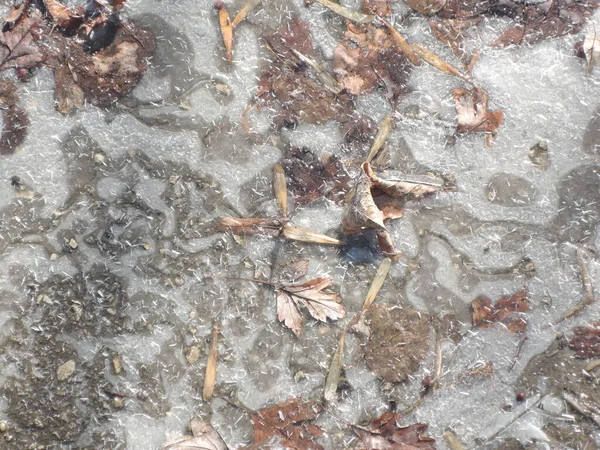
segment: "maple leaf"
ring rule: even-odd
[[[274,406],[260,410],[252,414],[251,418],[254,426],[254,436],[253,443],[244,449],[251,450],[258,450],[265,449],[268,442],[275,438],[281,441],[284,448],[299,450],[323,450],[322,446],[312,440],[325,434],[320,427],[306,422],[316,419],[323,410],[322,406],[316,402],[304,402],[299,398],[294,398]]]
[[[527,295],[527,291],[521,290],[510,296],[502,296],[493,306],[489,297],[483,296],[478,296],[472,303],[473,313],[472,317],[474,326],[482,328],[490,328],[494,323],[499,322],[503,323],[511,333],[524,332],[527,326],[527,321],[521,317],[515,317],[512,313],[519,312],[524,312],[529,310],[529,305]]]
[[[588,326],[578,326],[573,329],[573,336],[569,342],[569,348],[575,351],[575,357],[582,359],[586,359],[600,355],[600,322],[595,322]]]
[[[368,339],[361,347],[368,367],[377,375],[392,383],[404,381],[419,368],[421,361],[429,354],[430,326],[430,319],[428,315],[414,309],[407,308],[403,309],[395,305],[385,304],[377,304],[372,306],[365,312],[364,322],[368,329]]]
[[[482,132],[493,132],[502,124],[504,119],[502,111],[488,111],[488,94],[482,89],[478,87],[474,87],[472,91],[461,89],[454,89],[453,94],[455,100],[458,117],[457,133]]]
[[[354,95],[370,92],[383,83],[387,90],[387,95],[394,100],[407,91],[407,82],[412,67],[406,55],[399,50],[389,30],[371,24],[364,26],[358,26],[348,22],[348,28],[344,35],[345,40],[339,43],[335,50],[334,57],[334,70],[341,85]]]
[[[314,318],[325,323],[327,319],[336,320],[343,318],[346,314],[341,303],[342,299],[340,295],[336,293],[324,291],[333,281],[328,278],[317,278],[298,285],[289,285],[283,284],[276,287],[278,319],[287,327],[291,329],[297,336],[301,335],[303,320],[299,309],[302,307],[306,308],[310,315]]]
[[[435,450],[435,439],[423,435],[426,431],[429,425],[422,423],[418,423],[402,427],[397,424],[401,418],[401,414],[394,412],[385,412],[379,417],[371,420],[363,426],[354,428],[355,433],[359,436],[361,442],[354,450]]]

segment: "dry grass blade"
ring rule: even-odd
[[[241,21],[245,19],[249,12],[251,12],[254,8],[260,4],[262,0],[247,0],[242,6],[236,15],[231,23],[232,27],[235,28]]]
[[[209,402],[212,398],[216,380],[217,370],[218,348],[218,332],[219,328],[218,324],[214,324],[212,331],[212,339],[210,351],[208,357],[205,373],[205,377],[203,391],[203,400]]]
[[[469,77],[453,66],[449,64],[440,57],[431,51],[423,45],[419,43],[415,43],[411,45],[414,52],[423,60],[437,69],[444,73],[451,75],[456,76],[472,84],[472,81]]]
[[[584,290],[584,296],[583,300],[562,315],[558,320],[554,322],[555,325],[575,315],[581,311],[587,306],[591,304],[595,301],[593,286],[589,273],[588,267],[582,252],[579,248],[577,252],[578,262],[582,283]]]
[[[285,225],[283,228],[283,235],[289,239],[298,241],[302,242],[322,244],[335,245],[344,245],[344,242],[339,240],[322,234],[316,233],[306,229],[289,226]]]
[[[337,399],[337,391],[343,367],[343,359],[345,340],[345,330],[343,330],[341,334],[337,348],[333,356],[329,367],[329,371],[326,379],[324,393],[324,401],[331,402]]]
[[[287,205],[287,188],[286,177],[284,169],[281,164],[275,164],[273,171],[273,176],[274,192],[277,204],[283,216],[287,217],[288,212]]]
[[[243,218],[225,217],[221,219],[220,218],[218,226],[219,230],[231,232],[238,235],[246,235],[261,234],[269,236],[280,236],[285,220],[269,218]]]
[[[230,18],[229,14],[225,8],[222,2],[218,1],[215,6],[217,8],[219,15],[219,23],[224,45],[226,50],[226,56],[228,64],[232,64],[233,38],[233,27]]]
[[[342,6],[329,0],[317,0],[320,4],[328,8],[337,14],[359,24],[366,24],[372,22],[375,18],[375,16],[365,14],[358,11],[349,9]]]
[[[391,265],[391,258],[385,258],[380,265],[375,276],[365,299],[362,310],[364,311],[369,308],[375,299],[381,288],[389,272]]]
[[[302,61],[308,65],[314,70],[321,81],[325,87],[336,95],[342,92],[342,88],[335,78],[325,69],[318,63],[314,60],[296,50],[292,48],[292,52]]]
[[[382,121],[379,126],[379,128],[372,145],[368,156],[366,162],[370,163],[377,154],[384,144],[392,128],[392,117],[388,114]]]
[[[394,42],[407,57],[412,64],[416,66],[420,66],[421,62],[419,57],[411,47],[407,40],[389,23],[383,19],[379,19],[383,22],[390,32],[394,41]]]

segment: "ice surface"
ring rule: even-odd
[[[0,420],[10,427],[0,438],[0,448],[71,448],[158,449],[182,435],[193,416],[212,423],[232,449],[252,440],[251,412],[298,396],[319,401],[339,332],[359,310],[382,257],[372,233],[350,238],[343,249],[300,244],[261,236],[236,237],[216,231],[215,220],[224,216],[275,217],[279,214],[272,192],[272,168],[288,146],[308,147],[319,157],[332,153],[348,159],[365,157],[369,145],[356,150],[346,145],[338,123],[306,124],[276,132],[271,125],[275,111],[253,108],[246,114],[260,142],[249,140],[240,120],[257,92],[260,69],[271,56],[260,36],[296,14],[308,22],[319,60],[329,67],[345,22],[318,4],[306,9],[303,1],[265,0],[236,31],[233,70],[228,72],[212,0],[129,0],[124,14],[154,30],[158,50],[145,77],[131,96],[109,110],[88,105],[68,117],[55,112],[52,73],[44,68],[29,83],[19,84],[19,94],[31,120],[29,135],[17,152],[0,158]],[[426,64],[412,70],[409,93],[400,98],[394,114],[396,126],[388,138],[389,174],[412,177],[455,175],[457,190],[405,205],[405,216],[388,227],[403,258],[393,265],[377,301],[415,308],[437,317],[454,316],[461,339],[442,341],[444,362],[441,388],[404,416],[403,423],[426,422],[439,450],[447,450],[442,433],[451,428],[468,448],[502,448],[502,438],[514,438],[542,449],[555,448],[545,426],[556,418],[577,429],[562,398],[542,383],[521,403],[515,403],[516,388],[528,362],[554,344],[557,333],[600,319],[600,305],[592,304],[583,313],[556,325],[550,325],[584,297],[577,254],[584,253],[592,285],[599,286],[600,171],[597,148],[600,71],[587,75],[584,61],[573,56],[572,45],[600,24],[598,13],[580,34],[504,49],[490,47],[508,19],[489,20],[469,45],[484,49],[472,75],[490,95],[490,110],[502,109],[506,117],[490,150],[479,133],[458,137],[453,147],[447,144],[457,122],[451,90],[464,85]],[[405,384],[393,385],[376,378],[363,361],[357,337],[347,335],[343,395],[316,421],[328,433],[318,441],[327,449],[351,448],[357,441],[348,424],[362,422],[387,411],[391,402],[404,411],[420,397],[422,378],[433,374],[433,351]],[[305,317],[303,335],[298,339],[278,322],[273,288],[242,281],[204,278],[209,275],[268,278],[288,260],[310,258],[309,277],[329,276],[343,297],[348,318],[324,324]],[[482,293],[494,300],[524,288],[530,292],[528,337],[515,360],[522,338],[497,325],[490,329],[472,328],[470,302]],[[298,206],[290,198],[292,224],[336,237],[346,207],[325,199]],[[395,23],[410,40],[422,42],[452,63],[459,64],[449,50],[431,36],[426,18],[411,15],[401,0],[393,4]],[[213,321],[220,324],[217,387],[219,397],[203,402],[202,386]],[[357,99],[357,111],[379,123],[393,108],[378,90]],[[528,157],[530,147],[546,141],[551,163],[542,171]],[[57,366],[68,359],[77,360],[74,378],[58,384],[55,375]],[[493,376],[476,372],[489,361],[493,363]],[[242,3],[230,1],[225,4],[232,14]],[[113,358],[122,360],[122,371],[117,374]],[[351,176],[359,172],[356,164],[347,165]],[[522,414],[539,399],[543,406]],[[342,3],[357,9],[358,0]],[[600,441],[597,428],[589,435]],[[188,358],[193,347],[198,359]],[[10,184],[18,176],[20,188]]]

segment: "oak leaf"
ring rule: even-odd
[[[525,331],[527,324],[527,320],[519,315],[513,314],[529,311],[528,294],[526,290],[521,290],[510,296],[502,296],[493,306],[490,298],[483,296],[478,296],[472,303],[473,315],[472,313],[473,326],[481,328],[488,328],[492,327],[494,323],[499,322],[503,323],[511,333],[516,333]]]
[[[317,418],[323,409],[319,403],[311,401],[303,403],[300,398],[294,398],[277,405],[257,411],[251,415],[254,428],[254,436],[253,443],[244,449],[249,450],[261,450],[267,448],[267,444],[274,439],[280,440],[284,448],[299,450],[323,450],[322,446],[312,440],[324,434],[322,429],[316,425],[307,422]]]
[[[426,431],[429,425],[422,423],[418,423],[407,426],[399,426],[398,423],[401,418],[401,414],[394,412],[386,412],[379,417],[371,420],[360,428],[356,427],[354,430],[361,440],[360,444],[353,449],[358,450],[435,450],[435,439],[423,435]]]

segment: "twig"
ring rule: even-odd
[[[205,278],[218,279],[226,279],[242,281],[247,281],[262,284],[268,285],[276,288],[280,286],[279,285],[270,281],[253,278],[240,277],[226,276],[213,275],[205,274],[204,276]]]
[[[521,354],[524,345],[526,340],[528,339],[528,336],[525,334],[520,340],[516,350],[515,356],[509,368],[508,367],[508,372],[512,371]]]
[[[583,256],[583,252],[578,248],[577,253],[578,261],[582,283],[584,290],[584,298],[572,308],[566,312],[553,324],[556,325],[582,311],[587,306],[591,304],[596,300],[594,296],[593,287],[587,264]]]
[[[563,395],[563,399],[577,412],[583,416],[592,420],[596,425],[600,426],[600,415],[592,411],[586,406],[579,404],[574,396],[566,392]]]
[[[538,399],[529,406],[525,408],[522,412],[517,415],[504,426],[482,442],[482,445],[492,440],[505,431],[510,427],[518,420],[538,406],[542,399],[541,394]]]

